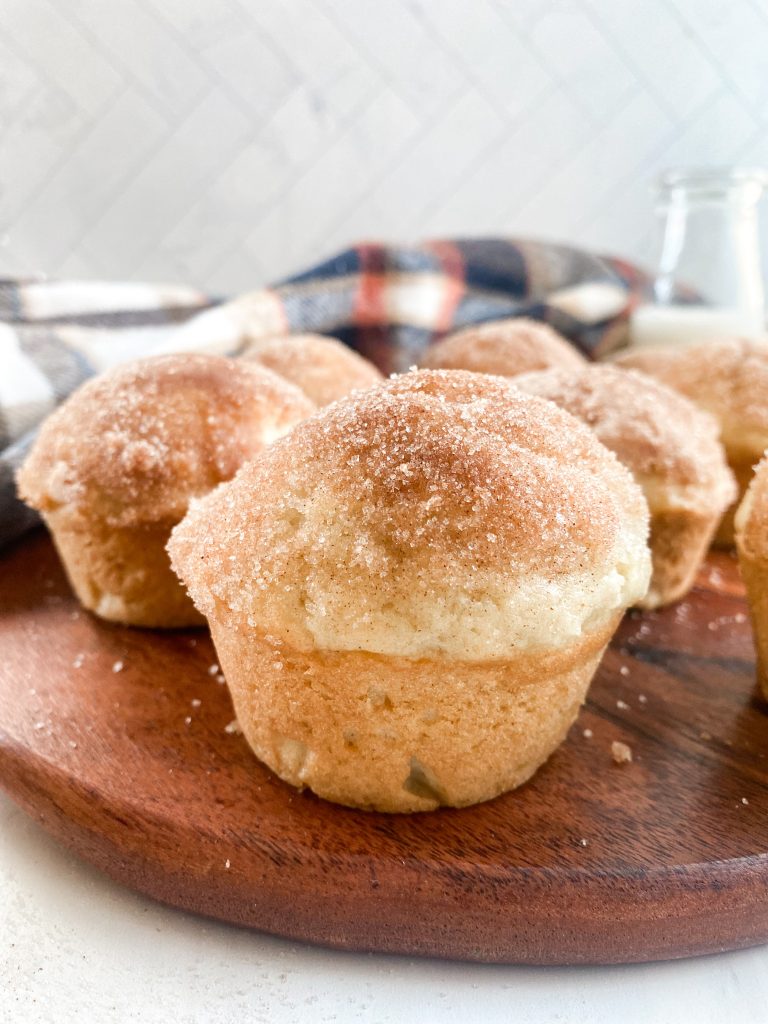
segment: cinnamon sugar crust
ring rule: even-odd
[[[547,399],[579,418],[626,465],[642,488],[651,512],[650,544],[653,563],[652,581],[647,594],[639,603],[644,608],[655,608],[679,599],[690,589],[722,516],[736,495],[736,483],[727,465],[715,419],[676,392],[641,373],[610,366],[591,365],[575,371],[552,370],[520,376],[512,383],[525,391]]]
[[[303,423],[209,496],[194,504],[174,533],[169,548],[175,568],[203,614],[251,624],[302,649],[358,650],[406,657],[447,656],[465,660],[505,657],[526,648],[555,646],[597,628],[644,594],[649,576],[647,504],[628,471],[574,417],[539,398],[525,395],[501,378],[456,371],[424,371],[404,375],[344,399]]]
[[[617,455],[644,488],[651,509],[694,508],[719,516],[736,496],[735,483],[726,463],[724,451],[718,439],[719,428],[715,419],[681,395],[645,374],[612,366],[589,365],[574,371],[554,370],[524,375],[513,381],[517,387],[551,401],[577,417],[593,430],[598,439]]]
[[[641,370],[668,385],[714,416],[717,421],[729,465],[737,481],[739,496],[743,496],[752,477],[753,468],[768,446],[768,346],[755,341],[734,338],[677,349],[661,348],[629,350],[616,359],[616,365]],[[734,544],[734,516],[737,504],[732,504],[723,517],[715,537],[715,545],[729,547]]]
[[[66,510],[69,517],[96,518],[112,527],[128,527],[155,522],[175,522],[183,516],[191,498],[203,495],[234,474],[241,464],[314,411],[314,405],[300,390],[267,369],[216,356],[172,355],[150,358],[123,365],[84,384],[45,421],[28,458],[18,474],[19,490],[25,501],[45,514]]]
[[[641,370],[678,391],[715,416],[720,425],[722,440],[731,457],[743,452],[758,460],[768,445],[768,346],[745,339],[732,338],[678,349],[664,348],[634,349],[621,354],[615,361],[616,365]]]
[[[337,339],[315,334],[298,334],[252,340],[241,356],[268,368],[299,387],[318,407],[323,407],[355,390],[373,386],[383,380],[383,376],[373,364]]]
[[[460,369],[481,373],[512,377],[522,373],[555,367],[576,369],[584,365],[587,361],[569,342],[548,325],[528,318],[518,317],[486,322],[465,328],[436,343],[428,349],[422,361],[424,368]]]

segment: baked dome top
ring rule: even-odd
[[[236,615],[244,623],[302,647],[368,651],[412,657],[442,655],[472,660],[510,656],[522,647],[558,645],[598,626],[645,593],[649,572],[647,504],[630,474],[581,422],[542,399],[525,395],[504,379],[457,371],[420,371],[401,376],[336,403],[305,422],[242,469],[234,479],[191,507],[169,544],[173,565],[205,615]]]
[[[726,463],[724,451],[718,439],[719,429],[715,419],[679,393],[642,373],[613,366],[591,364],[576,370],[549,370],[520,376],[514,380],[514,385],[529,393],[547,399],[574,415],[592,429],[598,439],[615,453],[641,484],[648,483],[648,491],[655,494],[664,506],[725,507],[736,497],[735,483]]]
[[[320,408],[355,390],[372,386],[383,380],[383,376],[373,364],[337,339],[315,334],[300,334],[252,340],[241,357],[265,366],[295,384]]]
[[[448,336],[430,347],[421,361],[425,368],[461,369],[510,377],[523,373],[552,367],[577,368],[585,364],[586,360],[569,342],[548,325],[528,318],[519,317],[492,321],[470,326]]]
[[[17,479],[22,498],[44,513],[66,506],[73,515],[97,517],[116,527],[148,522],[177,521],[186,511],[190,498],[203,495],[234,475],[241,464],[316,408],[300,390],[267,369],[216,356],[184,354],[153,357],[123,365],[86,382],[46,419]]]
[[[744,339],[733,338],[675,349],[669,348],[638,348],[622,353],[615,361],[616,365],[643,371],[688,397],[702,408],[713,414],[720,424],[722,441],[730,451],[742,451],[760,456],[768,445],[768,345]]]

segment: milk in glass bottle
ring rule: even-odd
[[[652,298],[635,309],[630,320],[630,339],[633,346],[680,346],[734,336],[766,341],[764,296],[757,209],[768,175],[760,170],[730,168],[667,172],[657,184],[657,210],[660,220],[660,251]]]

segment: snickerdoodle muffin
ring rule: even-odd
[[[582,423],[548,402],[526,395],[501,378],[458,372],[424,371],[404,375],[340,401],[303,423],[241,470],[234,480],[193,505],[170,539],[171,562],[209,623],[243,733],[258,757],[287,782],[343,804],[386,811],[418,811],[485,800],[523,783],[562,741],[584,698],[594,671],[623,611],[646,593],[650,571],[647,504],[631,475]]]
[[[681,395],[642,373],[594,363],[577,370],[551,370],[524,375],[513,380],[516,387],[551,401],[583,421],[630,471],[643,490],[651,513],[650,539],[653,567],[651,586],[639,606],[650,609],[678,600],[688,592],[724,512],[737,495],[734,478],[727,465],[715,420]]]
[[[759,682],[764,696],[768,701],[768,459],[764,458],[757,467],[755,473],[735,516],[735,536],[740,568],[746,587],[757,653],[757,668]]]
[[[299,334],[252,340],[242,354],[244,358],[262,364],[296,385],[320,408],[355,390],[370,387],[383,380],[383,376],[373,364],[337,339],[315,334]]]
[[[585,358],[564,338],[548,325],[528,318],[518,317],[486,322],[470,326],[450,335],[429,348],[420,362],[428,368],[458,369],[510,377],[527,372],[551,368],[576,369],[586,364]]]
[[[616,365],[641,370],[680,392],[713,415],[720,425],[720,434],[729,464],[736,478],[741,499],[751,479],[754,468],[768,446],[768,345],[744,339],[728,339],[678,349],[662,348],[645,348],[627,351],[616,359]],[[726,512],[715,538],[716,543],[729,547],[734,541],[733,519],[738,500]]]
[[[270,371],[217,356],[173,355],[146,359],[127,364],[91,380],[74,392],[45,422],[17,478],[21,498],[41,512],[51,532],[75,592],[83,605],[103,618],[139,626],[176,627],[202,623],[202,619],[171,569],[165,548],[172,526],[184,516],[191,498],[200,497],[234,475],[240,465],[315,410],[305,394]]]

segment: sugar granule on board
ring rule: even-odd
[[[613,741],[611,745],[611,754],[614,761],[617,765],[629,763],[633,761],[633,756],[631,748],[626,744],[620,741]]]

